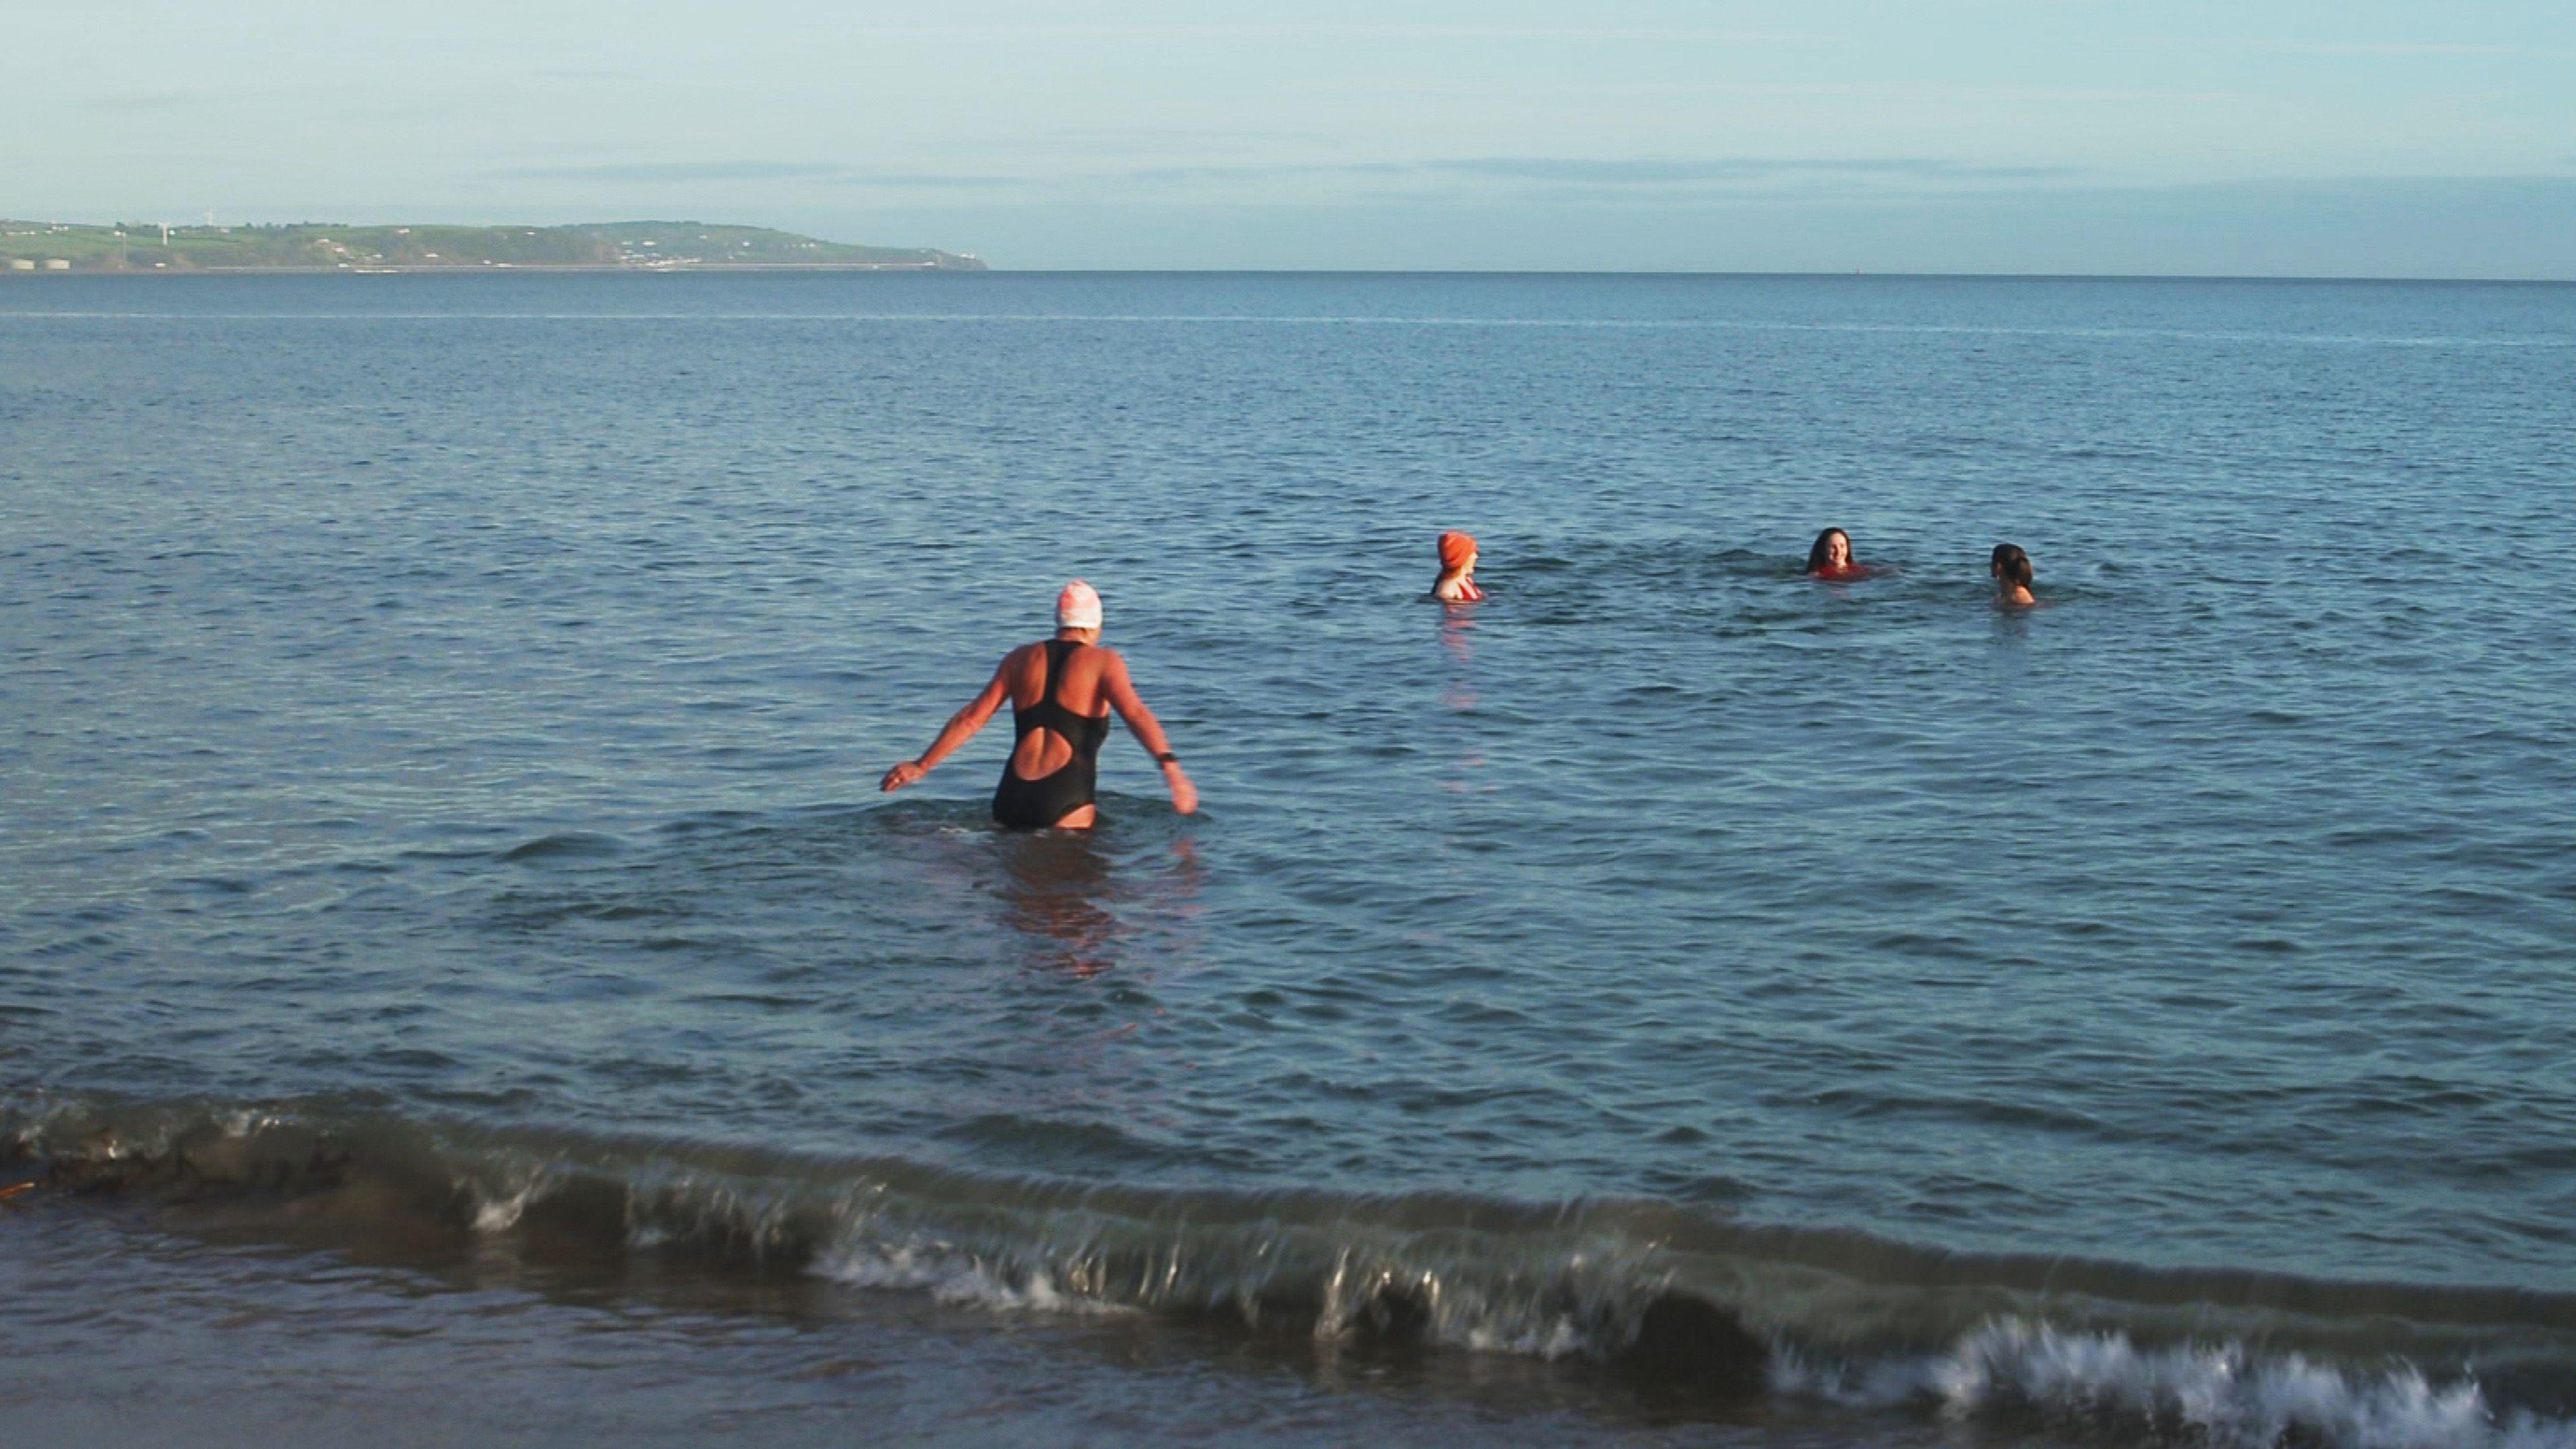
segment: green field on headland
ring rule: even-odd
[[[651,221],[550,227],[372,226],[308,223],[226,227],[141,224],[86,225],[0,220],[0,275],[53,272],[279,270],[343,271],[550,268],[673,270],[730,267],[799,267],[898,270],[982,270],[986,264],[973,256],[931,249],[848,245],[758,227]]]

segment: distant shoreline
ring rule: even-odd
[[[890,247],[833,242],[767,228],[692,221],[644,221],[548,227],[425,225],[397,226],[310,222],[232,226],[185,226],[43,222],[0,218],[0,275],[75,273],[442,273],[517,270],[564,272],[723,270],[807,271],[985,270],[978,256],[925,247]]]
[[[1566,278],[1866,281],[1875,284],[1970,282],[2029,282],[2071,284],[2252,285],[2332,287],[2407,286],[2474,288],[2576,288],[2576,278],[2375,275],[1933,272],[1762,271],[1422,269],[1063,268],[1028,267],[1008,269],[1016,276],[1093,277]],[[75,268],[32,271],[0,269],[0,283],[24,277],[89,277],[455,275],[500,273],[662,275],[728,273],[940,272],[949,275],[995,269],[921,263],[781,263],[669,265],[603,264],[422,265],[351,267],[284,266]]]
[[[963,274],[978,270],[930,263],[820,263],[712,263],[663,266],[615,264],[537,264],[354,266],[223,266],[95,268],[36,270],[0,270],[0,279],[84,277],[156,278],[267,275],[334,276],[425,275],[487,275],[503,273],[667,275],[713,273],[889,272]]]

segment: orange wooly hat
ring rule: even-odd
[[[1477,550],[1475,538],[1462,531],[1452,530],[1441,533],[1438,540],[1438,550],[1442,569],[1447,570],[1462,569]]]

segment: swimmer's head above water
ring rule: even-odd
[[[1059,633],[1086,632],[1096,636],[1102,628],[1103,609],[1100,597],[1094,588],[1082,579],[1075,579],[1067,584],[1058,596],[1055,608],[1055,623]]]
[[[1441,533],[1437,542],[1440,570],[1433,590],[1434,596],[1444,602],[1464,602],[1484,598],[1483,591],[1474,583],[1473,574],[1479,555],[1478,545],[1472,536],[1462,531],[1451,530]]]
[[[1841,528],[1827,528],[1818,535],[1812,546],[1804,571],[1809,576],[1833,578],[1858,576],[1868,571],[1853,559],[1850,538]]]
[[[2037,603],[2031,588],[2035,575],[2031,561],[2025,551],[2017,545],[2003,543],[1995,546],[1990,557],[1990,574],[1996,581],[1998,603],[2021,606]]]

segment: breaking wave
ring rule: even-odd
[[[2246,1271],[2175,1272],[2101,1261],[1938,1252],[1837,1230],[1749,1224],[1700,1208],[1632,1198],[1536,1204],[1443,1193],[1391,1195],[1193,1190],[979,1174],[894,1158],[828,1158],[733,1145],[633,1141],[533,1128],[484,1128],[314,1107],[239,1108],[0,1099],[0,1162],[43,1195],[119,1194],[181,1205],[205,1201],[351,1232],[509,1243],[526,1256],[643,1254],[712,1272],[808,1274],[863,1290],[917,1291],[1002,1312],[1172,1315],[1241,1331],[1414,1343],[1591,1363],[1657,1391],[1728,1400],[1764,1397],[2194,1445],[2576,1449],[2576,1295],[2517,1289],[2336,1282]]]

